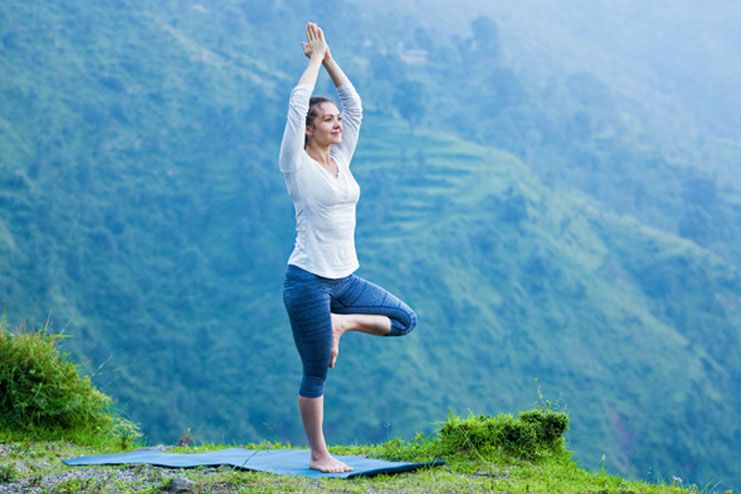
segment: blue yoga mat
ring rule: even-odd
[[[188,468],[186,467],[229,465],[241,469],[314,478],[349,478],[359,476],[371,476],[381,474],[390,474],[415,470],[423,467],[444,465],[444,460],[422,463],[393,462],[357,456],[335,456],[336,458],[353,467],[354,471],[341,473],[324,473],[308,468],[310,450],[251,450],[239,448],[232,448],[198,453],[166,453],[156,450],[142,450],[125,453],[85,456],[63,460],[68,466],[130,464],[149,464],[159,466]]]

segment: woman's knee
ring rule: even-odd
[[[392,318],[391,330],[386,336],[403,336],[411,332],[417,326],[417,315],[411,308],[405,307],[402,318]]]
[[[324,391],[324,384],[326,380],[326,371],[323,375],[317,374],[307,374],[305,373],[302,379],[300,388],[299,395],[306,398],[317,398],[323,395]]]

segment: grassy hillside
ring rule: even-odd
[[[424,136],[409,154],[427,157],[422,168],[399,164],[397,174],[408,177],[408,186],[387,193],[398,208],[381,221],[386,229],[408,232],[407,237],[378,234],[383,241],[373,245],[380,254],[377,276],[383,276],[383,266],[411,267],[409,276],[398,276],[403,280],[425,280],[414,292],[421,320],[435,321],[429,333],[418,337],[440,342],[424,347],[438,368],[451,361],[440,375],[454,384],[443,389],[448,403],[461,402],[464,394],[473,409],[521,407],[528,381],[535,377],[548,392],[561,394],[588,431],[600,430],[610,447],[608,452],[575,430],[572,437],[576,450],[594,465],[603,452],[627,472],[652,462],[637,452],[665,448],[686,459],[685,467],[707,461],[718,466],[734,454],[684,443],[679,454],[676,437],[720,432],[704,420],[709,399],[713,409],[730,418],[738,405],[731,390],[740,377],[733,366],[722,371],[719,362],[731,362],[737,350],[739,274],[730,266],[688,242],[602,211],[599,205],[581,196],[549,193],[512,157],[452,140],[443,141]],[[700,327],[718,327],[711,340],[699,341]],[[418,210],[434,211],[434,222],[413,217]],[[722,441],[732,445],[736,432],[732,426]],[[709,391],[700,402],[695,398],[700,389]],[[382,135],[399,135],[398,129],[385,129]],[[668,422],[673,433],[669,436],[660,424]],[[673,304],[679,299],[684,301],[681,310]],[[442,188],[444,203],[435,192]],[[654,463],[651,470],[666,469]]]
[[[200,441],[304,441],[294,402],[301,370],[280,297],[284,265],[293,242],[293,212],[275,163],[288,93],[303,62],[291,37],[279,36],[286,20],[298,26],[311,5],[266,7],[242,3],[150,5],[126,0],[117,4],[5,3],[0,6],[3,75],[0,79],[0,297],[14,320],[44,321],[48,315],[70,335],[65,347],[96,371],[95,379],[155,441],[173,442],[189,427]],[[429,430],[449,409],[490,414],[525,409],[541,391],[574,410],[569,440],[581,465],[606,468],[647,479],[678,477],[702,483],[717,479],[735,485],[733,447],[739,440],[737,396],[741,284],[736,266],[688,240],[619,215],[584,192],[544,182],[516,156],[446,131],[411,127],[393,103],[397,80],[373,86],[374,55],[350,50],[334,52],[357,79],[368,110],[353,170],[362,186],[357,240],[363,275],[400,295],[418,311],[421,324],[411,336],[393,341],[350,335],[327,387],[327,433],[333,443],[376,443]]]
[[[464,139],[510,151],[530,167],[547,186],[579,190],[615,212],[635,217],[641,222],[695,242],[738,266],[741,256],[735,238],[741,237],[741,176],[736,171],[740,148],[731,134],[737,130],[736,93],[738,46],[732,22],[736,8],[727,2],[706,8],[679,2],[667,16],[664,7],[629,1],[619,8],[596,1],[570,9],[550,0],[484,5],[479,2],[461,2],[453,12],[447,3],[430,0],[422,2],[400,2],[398,13],[382,30],[362,30],[357,36],[366,40],[350,52],[362,62],[353,70],[366,84],[365,94],[414,124],[443,129]]]

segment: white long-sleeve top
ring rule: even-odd
[[[279,166],[284,176],[287,188],[294,205],[296,222],[296,238],[294,248],[287,262],[322,277],[337,279],[353,273],[359,266],[355,247],[354,236],[356,220],[356,205],[360,196],[360,188],[350,171],[350,162],[356,146],[362,117],[362,107],[360,98],[352,85],[348,83],[337,88],[342,106],[342,144],[331,146],[331,155],[340,171],[336,177],[310,156],[304,149],[305,123],[313,86],[300,84],[293,89],[290,97],[288,114],[279,156]]]

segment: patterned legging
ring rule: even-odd
[[[303,363],[303,376],[299,393],[302,397],[313,398],[322,396],[331,356],[332,336],[331,318],[330,313],[345,314],[376,314],[388,316],[391,321],[391,331],[385,336],[402,336],[413,330],[417,322],[417,317],[414,311],[400,299],[378,286],[354,274],[338,279],[323,278],[293,265],[288,265],[284,284],[283,299],[291,324],[295,343]]]

